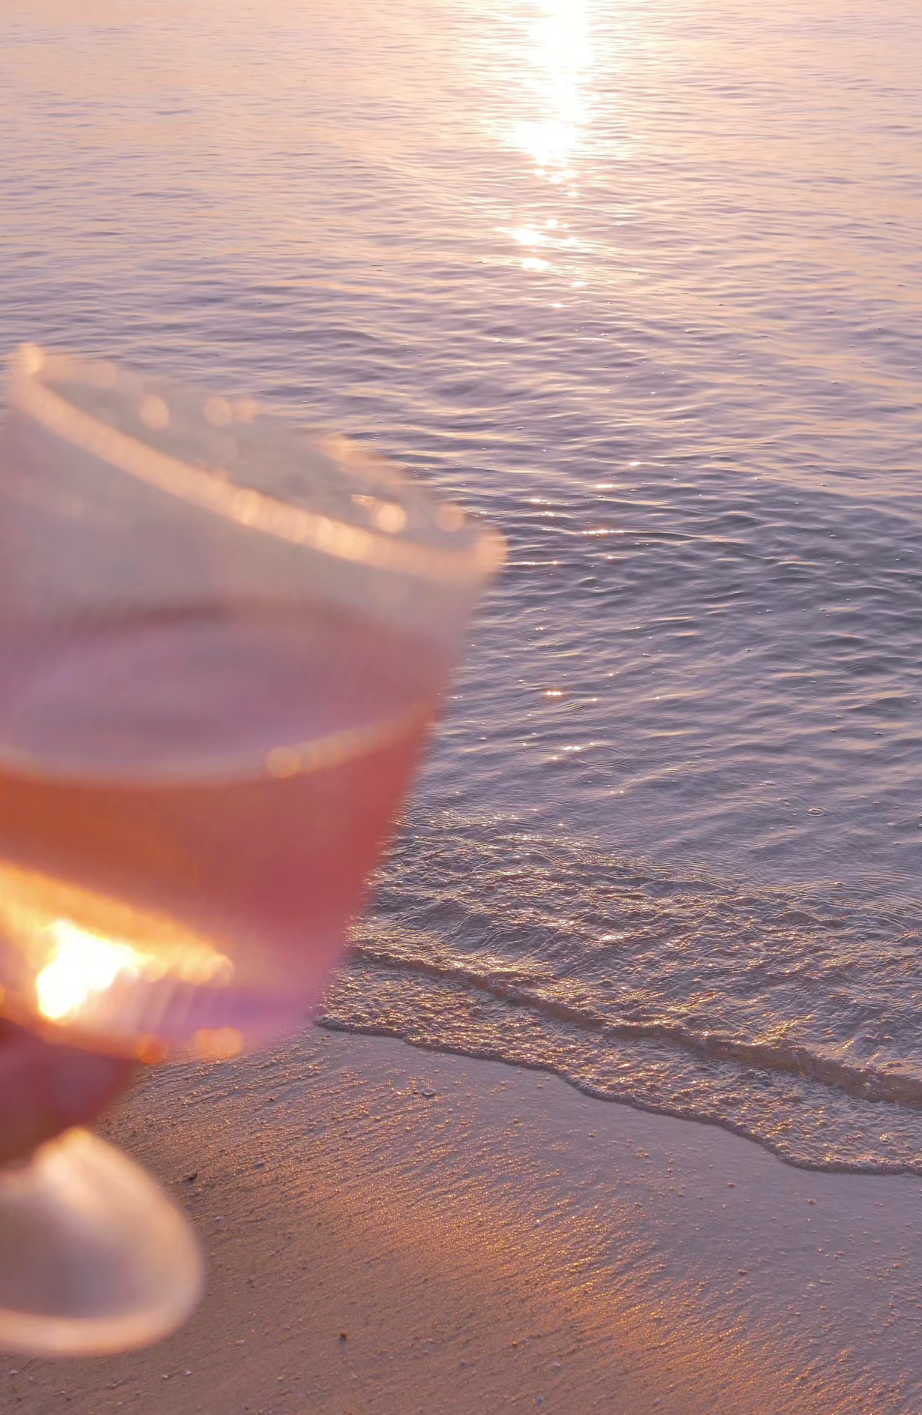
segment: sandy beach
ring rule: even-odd
[[[76,1415],[142,1410],[147,1415],[348,1415],[521,1410],[743,1415],[866,1410],[907,1415],[922,1408],[918,1346],[922,1265],[917,1179],[815,1173],[788,1167],[755,1145],[718,1129],[599,1102],[544,1074],[409,1047],[400,1041],[314,1029],[286,1049],[219,1067],[154,1072],[106,1123],[105,1134],[157,1173],[196,1225],[209,1263],[208,1292],[200,1312],[184,1329],[152,1350],[106,1359],[53,1363],[10,1356],[3,1359],[2,1408],[32,1415],[65,1408]]]

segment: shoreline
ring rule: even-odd
[[[190,1323],[156,1348],[117,1357],[58,1363],[7,1355],[2,1367],[5,1407],[33,1415],[64,1407],[73,1415],[142,1411],[147,1415],[411,1415],[441,1411],[472,1415],[504,1408],[576,1415],[583,1410],[642,1415],[793,1415],[866,1410],[874,1415],[910,1415],[922,1408],[920,1186],[918,1178],[798,1170],[731,1132],[591,1098],[546,1073],[415,1048],[393,1039],[312,1028],[286,1046],[220,1066],[154,1071],[102,1126],[102,1133],[156,1173],[197,1226],[210,1269],[205,1302]]]

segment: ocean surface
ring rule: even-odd
[[[599,1096],[726,1125],[799,1164],[922,1172],[922,11],[916,0],[782,0],[769,7],[730,0],[349,0],[47,1],[35,9],[0,0],[0,352],[25,339],[98,352],[263,399],[304,422],[331,425],[373,445],[504,529],[510,563],[485,605],[443,726],[369,914],[327,1002],[326,1022],[547,1069]]]

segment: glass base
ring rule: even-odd
[[[72,1129],[38,1149],[28,1162],[0,1170],[0,1345],[43,1357],[104,1355],[151,1344],[177,1328],[194,1310],[202,1295],[204,1270],[196,1238],[183,1215],[149,1176],[123,1154],[83,1129]]]

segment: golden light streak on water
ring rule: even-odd
[[[560,264],[573,269],[572,258],[582,243],[570,230],[571,198],[578,196],[576,160],[588,137],[591,116],[586,98],[594,62],[588,0],[537,0],[530,21],[516,35],[513,91],[518,112],[503,124],[506,142],[527,157],[532,176],[551,187],[539,201],[544,209],[549,198],[556,206],[557,198],[566,199],[555,215],[533,208],[521,211],[513,224],[498,228],[518,246],[526,248],[517,261],[525,272],[550,273]]]
[[[589,31],[587,5],[581,0],[542,0],[542,13],[531,28],[532,53],[522,56],[532,69],[529,86],[538,96],[539,115],[515,124],[513,135],[514,143],[533,159],[537,169],[552,182],[574,181],[578,175],[572,165],[588,117],[585,98],[585,81],[593,60],[593,52]]]

